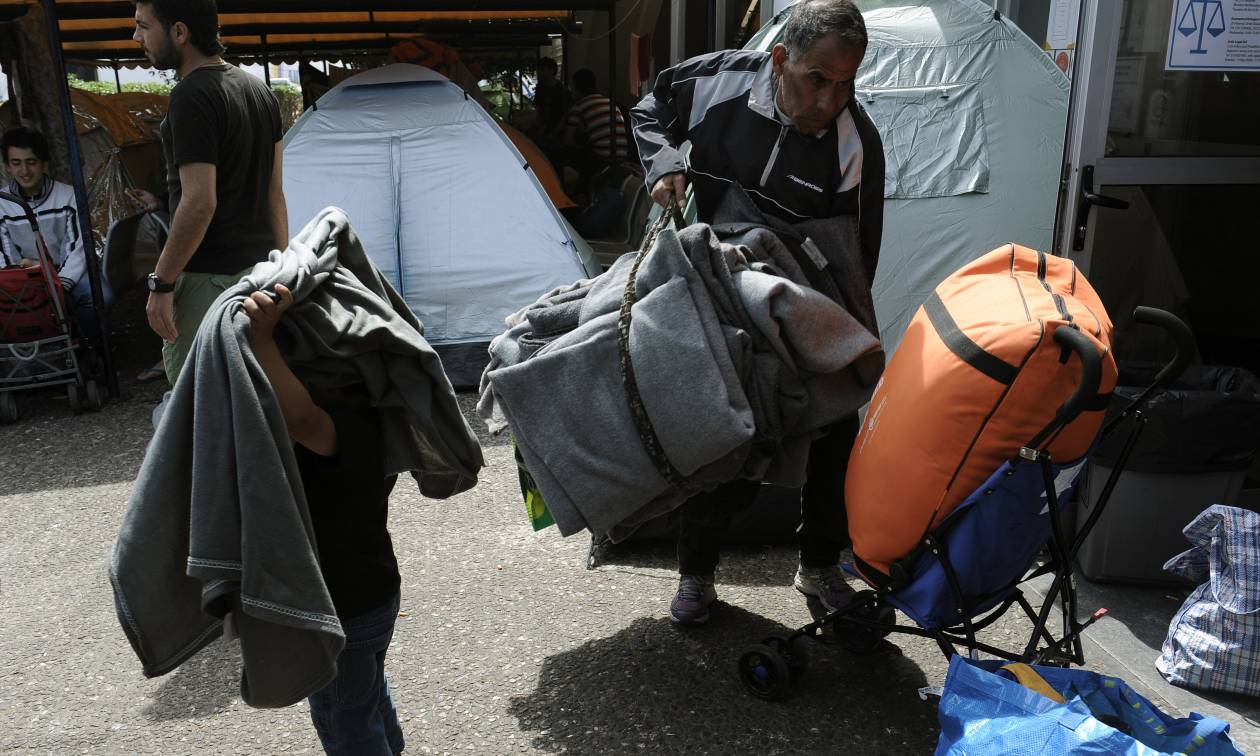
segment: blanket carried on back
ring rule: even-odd
[[[240,638],[243,662],[242,697],[252,707],[290,706],[332,681],[345,638],[320,572],[315,539],[293,449],[277,399],[251,348],[251,322],[238,305],[248,294],[283,284],[293,291],[295,302],[277,327],[276,340],[295,373],[314,386],[363,399],[380,411],[386,452],[381,475],[411,472],[425,497],[445,498],[472,487],[483,464],[481,448],[461,413],[439,360],[410,310],[369,261],[343,212],[329,207],[309,223],[283,252],[274,252],[237,285],[222,294],[207,313],[144,459],[108,568],[120,621],[149,678],[168,673],[218,636],[229,612]]]

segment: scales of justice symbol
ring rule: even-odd
[[[1203,47],[1204,32],[1210,34],[1213,38],[1217,37],[1226,30],[1225,19],[1221,0],[1190,0],[1178,23],[1178,31],[1187,38],[1198,32],[1197,44],[1190,54],[1205,54],[1209,51]],[[1196,5],[1200,10],[1196,15]]]

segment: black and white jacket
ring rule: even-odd
[[[634,135],[650,189],[665,174],[687,171],[690,176],[701,221],[709,222],[730,185],[738,182],[763,212],[790,223],[851,214],[857,215],[864,259],[877,260],[882,232],[884,157],[878,130],[854,96],[828,130],[818,135],[802,135],[776,106],[770,53],[740,50],[720,52],[694,57],[660,73],[653,89],[631,112]],[[686,140],[693,144],[687,160],[679,150]]]
[[[84,246],[80,230],[76,199],[73,187],[46,177],[43,188],[37,196],[26,200],[35,214],[49,252],[57,269],[63,288],[72,289],[85,273]],[[22,208],[17,204],[0,199],[0,267],[18,266],[23,259],[38,261],[34,232]],[[18,185],[12,181],[3,189],[14,196],[22,196]]]

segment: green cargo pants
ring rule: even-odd
[[[178,336],[174,342],[164,342],[162,349],[163,366],[169,382],[173,387],[188,355],[200,324],[210,307],[222,292],[232,287],[254,268],[252,267],[231,275],[182,272],[177,279],[173,294],[174,320]]]

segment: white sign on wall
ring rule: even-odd
[[[1175,0],[1171,16],[1165,69],[1172,70],[1260,71],[1260,0]]]

